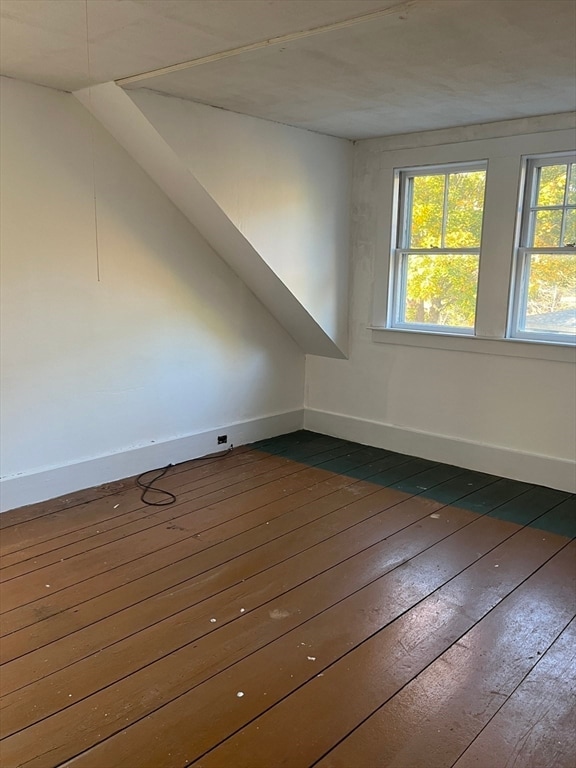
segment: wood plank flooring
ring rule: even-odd
[[[0,515],[0,692],[0,763],[3,768],[184,768],[321,768],[576,768],[576,618],[576,500],[572,495],[302,431],[173,468],[159,483],[178,498],[170,507],[146,507],[132,479]]]

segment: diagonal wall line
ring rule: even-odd
[[[346,357],[345,353],[313,317],[262,258],[196,178],[183,164],[177,155],[125,92],[116,83],[112,82],[74,92],[75,96],[101,123],[158,185],[214,249],[230,266],[292,337],[305,353],[342,359]]]

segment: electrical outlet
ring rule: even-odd
[[[220,435],[217,437],[217,441],[218,445],[222,444],[226,444],[228,441],[227,435]]]

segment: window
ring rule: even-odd
[[[486,162],[402,170],[398,172],[399,194],[397,240],[393,251],[389,327],[433,332],[467,334],[473,335],[474,331],[486,176]]]
[[[576,342],[576,154],[532,158],[527,160],[524,199],[516,261],[509,335],[514,338],[525,338],[542,341]]]

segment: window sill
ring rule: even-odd
[[[444,333],[394,329],[369,326],[372,333],[372,341],[379,343],[454,351],[506,356],[574,363],[576,362],[576,349],[575,345],[526,340],[485,338]]]

